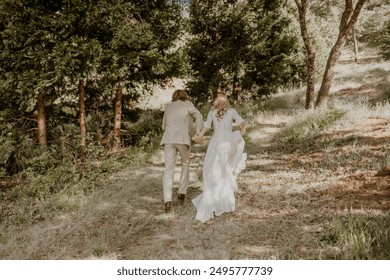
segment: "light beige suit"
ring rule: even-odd
[[[172,201],[172,190],[177,154],[179,151],[181,158],[181,169],[180,184],[178,192],[180,194],[186,194],[189,181],[189,168],[190,156],[191,136],[199,133],[203,126],[203,118],[201,114],[194,106],[191,102],[178,100],[167,105],[165,109],[162,126],[164,133],[160,144],[164,146],[165,164],[165,168],[163,182],[163,192],[164,202]],[[195,120],[195,129],[194,126],[194,118]]]

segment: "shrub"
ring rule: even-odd
[[[163,117],[163,112],[155,110],[148,110],[141,113],[139,118],[136,122],[126,121],[122,124],[125,131],[123,137],[125,146],[132,146],[151,147],[155,147],[157,140],[162,132],[162,128],[161,125]]]

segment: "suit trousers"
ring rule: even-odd
[[[180,183],[178,191],[179,194],[186,194],[187,192],[189,181],[189,174],[190,152],[190,146],[183,144],[165,144],[164,147],[165,164],[165,168],[163,180],[163,194],[164,202],[172,201],[172,188],[173,186],[175,169],[177,157],[177,153],[179,153],[181,157],[181,170]]]

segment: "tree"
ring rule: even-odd
[[[306,96],[305,109],[312,109],[314,106],[314,97],[315,75],[316,70],[315,65],[315,61],[316,51],[313,45],[312,40],[308,32],[306,16],[307,14],[308,4],[306,0],[294,0],[298,8],[299,20],[301,32],[301,35],[303,39],[304,44],[306,48],[307,55],[307,59],[306,66],[307,64],[306,83]]]
[[[46,118],[44,101],[43,94],[39,93],[37,97],[37,107],[38,115],[37,113],[38,133],[38,137],[39,143],[41,147],[46,148],[47,146],[47,137],[46,122]]]
[[[315,104],[316,107],[323,107],[327,105],[328,98],[332,80],[334,73],[333,69],[339,58],[342,50],[348,38],[356,23],[360,13],[366,0],[358,0],[355,7],[352,0],[345,0],[345,3],[339,25],[337,38],[328,56],[326,66],[324,71],[320,88],[318,92]],[[310,44],[312,40],[307,31],[306,14],[308,7],[308,2],[305,0],[295,0],[295,3],[298,9],[299,18],[300,20],[301,34],[307,50],[307,74],[308,78],[307,82],[306,107],[308,109],[313,107],[314,85],[314,80],[313,71],[315,65],[314,58],[315,51]],[[319,6],[314,6],[315,8],[319,7],[320,11],[323,6],[320,2]],[[331,3],[327,3],[326,7],[329,8]]]
[[[389,48],[390,40],[389,38],[390,34],[390,0],[372,0],[367,2],[365,12],[362,16],[360,22],[359,27],[360,40],[365,43],[372,47],[379,48],[380,52],[385,59],[390,59],[390,52]]]
[[[39,143],[44,146],[47,123],[44,105],[54,106],[62,111],[63,99],[76,106],[78,100],[80,135],[80,159],[84,162],[86,141],[86,115],[89,109],[85,107],[89,97],[87,85],[95,83],[101,88],[93,93],[111,97],[115,94],[117,101],[122,106],[122,97],[137,100],[141,93],[141,86],[164,80],[180,72],[180,60],[177,56],[175,44],[181,29],[181,7],[176,1],[162,0],[153,1],[107,0],[66,0],[58,1],[26,0],[5,0],[0,2],[0,44],[1,48],[0,61],[0,73],[2,96],[5,100],[14,100],[22,114],[37,109]],[[116,110],[113,126],[118,139],[115,149],[120,145],[120,111]],[[59,112],[50,111],[55,116],[59,116]]]
[[[52,35],[53,21],[52,13],[58,12],[58,4],[41,1],[34,1],[24,0],[20,1],[10,0],[3,0],[0,7],[2,29],[0,35],[2,43],[0,60],[1,70],[1,79],[3,83],[2,93],[2,97],[8,99],[13,98],[20,106],[20,110],[30,112],[37,108],[37,117],[38,129],[37,137],[40,144],[44,149],[47,145],[45,103],[45,96],[53,87],[58,82],[53,62],[51,58],[51,52],[55,44],[55,39]]]
[[[86,144],[87,134],[86,120],[85,99],[85,83],[83,79],[79,79],[79,110],[80,134],[81,138],[80,143],[80,159],[83,169],[85,168],[86,152],[86,148],[87,142]]]
[[[334,75],[334,67],[339,57],[348,37],[357,21],[360,12],[364,5],[367,0],[358,0],[354,8],[352,0],[345,0],[345,8],[342,15],[340,22],[339,30],[339,34],[335,44],[331,50],[328,58],[325,70],[321,84],[317,97],[316,103],[316,107],[323,107],[327,105],[328,98],[332,80]]]
[[[98,36],[98,40],[103,45],[103,50],[99,72],[108,89],[115,90],[114,123],[113,127],[114,143],[112,150],[117,151],[121,145],[120,135],[121,129],[121,111],[123,98],[138,99],[140,86],[161,81],[178,73],[179,67],[177,67],[179,60],[174,49],[176,41],[181,31],[181,6],[175,1],[162,0],[154,1],[137,1],[115,0],[115,4],[106,2],[104,10],[110,14],[111,21],[107,21],[103,31],[106,36]]]
[[[249,49],[246,53],[244,64],[244,72],[242,80],[242,88],[247,90],[253,92],[252,98],[257,98],[270,95],[275,92],[281,87],[292,85],[297,75],[301,76],[304,65],[303,57],[301,56],[302,48],[298,42],[297,36],[295,28],[292,24],[291,16],[283,10],[281,1],[269,1],[248,1],[254,18],[247,23],[253,28],[250,35],[251,39]]]
[[[85,1],[81,3],[77,0],[69,0],[63,2],[56,13],[53,34],[58,40],[53,50],[52,55],[54,59],[55,67],[59,81],[68,81],[63,84],[74,84],[79,83],[77,87],[80,135],[79,152],[79,158],[83,169],[85,169],[87,137],[87,129],[85,101],[86,97],[85,81],[96,76],[99,65],[102,52],[101,44],[95,37],[96,27],[90,25],[89,22],[95,22],[100,14],[95,12],[99,6],[99,1]]]
[[[250,97],[257,97],[269,95],[279,87],[291,83],[293,77],[301,66],[297,53],[299,48],[294,31],[290,24],[289,16],[284,14],[279,1],[253,0],[240,1],[236,0],[226,1],[228,0],[210,1],[195,0],[190,2],[190,18],[189,18],[191,38],[188,46],[190,62],[194,78],[189,84],[190,92],[199,101],[204,102],[213,97],[221,88],[226,92],[231,92],[237,103],[240,91],[253,92]]]

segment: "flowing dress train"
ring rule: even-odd
[[[214,131],[208,146],[203,167],[203,192],[192,200],[197,210],[196,220],[205,221],[215,217],[214,215],[218,216],[226,212],[231,212],[235,210],[235,197],[234,193],[238,190],[236,180],[237,176],[245,167],[245,163],[247,155],[244,152],[244,141],[239,131],[232,132],[233,120],[237,125],[244,121],[235,109],[230,108],[226,113],[221,120],[216,118],[216,110],[211,110],[208,115],[204,126],[208,128],[213,127]]]

